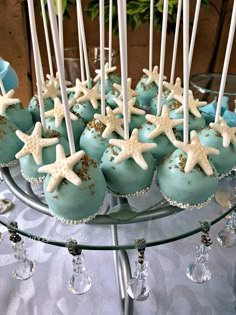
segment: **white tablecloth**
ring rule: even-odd
[[[72,273],[72,257],[65,248],[59,248],[31,240],[25,239],[28,257],[36,262],[37,269],[32,278],[25,281],[18,281],[12,278],[11,273],[15,265],[8,233],[4,232],[4,240],[0,245],[0,315],[119,315],[119,305],[114,271],[113,256],[112,251],[84,251],[87,269],[92,279],[93,283],[91,290],[82,296],[71,295],[67,290],[66,285]],[[205,284],[196,284],[190,281],[185,274],[188,264],[193,261],[196,250],[195,246],[199,243],[200,234],[173,243],[146,249],[146,258],[149,262],[149,274],[148,279],[151,292],[151,296],[146,302],[134,302],[134,315],[232,315],[236,313],[234,305],[236,293],[236,248],[227,249],[220,246],[215,238],[217,233],[224,225],[224,220],[211,228],[211,236],[214,241],[209,259],[209,263],[213,278]],[[28,221],[36,227],[40,225],[46,225],[46,218],[35,211],[31,210],[16,199],[3,184],[0,184],[1,196],[12,200],[17,205],[7,216],[8,221],[16,217],[20,227],[22,221]],[[132,270],[137,254],[136,250],[129,250],[129,254]],[[0,230],[4,231],[1,225]]]

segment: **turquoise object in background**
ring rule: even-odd
[[[4,87],[6,91],[17,88],[19,84],[18,77],[15,71],[12,67],[9,62],[6,61],[0,57],[0,78],[2,79]],[[3,92],[0,89],[1,93]]]

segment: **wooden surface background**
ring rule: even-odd
[[[33,91],[35,91],[34,69],[31,45],[27,29],[26,6],[20,0],[1,0],[0,5],[0,27],[1,31],[0,50],[0,56],[10,62],[17,72],[19,77],[20,85],[16,92],[16,96],[20,98],[25,106],[27,106]],[[212,5],[208,8],[201,8],[200,16],[192,65],[191,74],[208,72],[216,42],[219,21],[221,14],[219,13],[224,0],[214,0],[215,9]],[[148,66],[148,49],[149,25],[145,24],[140,27],[134,32],[128,31],[128,57],[129,75],[133,80],[133,86],[138,81],[142,74],[142,69]],[[213,68],[211,70],[214,72],[221,72],[222,70],[225,51],[226,46],[233,1],[229,1],[227,11],[221,31],[221,35]],[[70,12],[71,16],[70,20],[64,18],[65,47],[73,47],[78,45],[76,23],[76,19],[75,6]],[[91,46],[95,46],[99,45],[98,18],[91,22],[84,13],[87,40],[87,44]],[[45,74],[48,73],[48,68],[42,20],[37,5],[38,1],[35,1],[36,8],[37,28]],[[169,79],[170,73],[174,34],[169,34],[167,38],[165,73]],[[161,33],[154,31],[154,64],[159,65]],[[178,55],[176,71],[176,75],[182,76],[182,46],[181,31],[178,49]],[[236,41],[235,39],[229,70],[230,73],[236,73]],[[191,15],[193,16],[195,5],[195,1],[191,1]],[[118,39],[114,37],[114,48],[118,48],[119,44]],[[86,5],[86,0],[82,2]]]

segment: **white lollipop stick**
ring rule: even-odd
[[[225,56],[224,63],[221,80],[220,88],[219,93],[217,106],[215,120],[216,124],[219,121],[220,117],[221,110],[222,104],[222,100],[224,92],[227,76],[230,59],[235,31],[236,21],[236,1],[234,1],[233,4],[233,8],[231,20],[229,33]]]
[[[53,66],[51,52],[49,36],[47,22],[45,9],[44,0],[41,0],[41,8],[42,12],[43,24],[45,36],[46,46],[48,59],[49,67],[50,76],[53,77]]]
[[[117,2],[118,6],[118,15],[119,33],[120,39],[119,37],[120,53],[121,75],[122,84],[123,104],[124,127],[124,139],[127,140],[129,139],[129,131],[128,112],[128,105],[127,84],[127,61],[126,59],[127,55],[127,51],[126,30],[127,26],[126,17],[126,7],[124,7],[124,3],[123,1],[119,1]]]
[[[35,16],[34,11],[34,7],[33,0],[28,0],[27,2],[28,4],[29,18],[31,34],[33,50],[33,52],[35,64],[36,80],[37,84],[37,90],[39,102],[41,121],[42,125],[45,130],[46,128],[45,118],[44,111],[44,106],[42,90],[41,72],[40,65],[41,64],[38,43],[37,35],[36,30]]]
[[[77,7],[77,25],[78,35],[79,51],[80,67],[80,72],[81,78],[80,78],[83,83],[85,80],[85,75],[84,62],[83,49],[82,38],[80,24],[79,20],[78,5]]]
[[[178,44],[179,31],[180,25],[181,12],[182,6],[182,0],[179,0],[178,3],[177,13],[176,22],[175,32],[174,41],[173,51],[172,60],[171,72],[170,81],[171,84],[174,84],[175,69],[176,65],[177,50]]]
[[[167,29],[168,13],[168,0],[164,0],[163,18],[162,25],[161,47],[160,60],[159,80],[158,85],[158,92],[157,111],[157,115],[159,115],[161,111],[162,103],[163,84],[164,68],[165,58],[166,38]]]
[[[183,85],[183,99],[184,105],[183,103],[184,111],[184,124],[183,137],[184,143],[188,143],[189,123],[189,0],[183,0],[183,80],[184,84]]]
[[[70,148],[70,151],[71,155],[75,153],[75,148],[74,139],[71,122],[70,116],[70,112],[68,106],[68,100],[66,90],[64,75],[64,70],[60,46],[58,38],[58,32],[56,18],[54,10],[54,6],[53,1],[55,0],[48,0],[48,5],[49,15],[53,40],[55,54],[59,78],[60,87],[61,91],[62,101],[64,108],[66,124],[67,131]]]
[[[4,87],[2,79],[0,77],[0,86],[2,93],[2,95],[5,95],[6,93],[5,87]]]
[[[149,38],[149,71],[152,71],[153,57],[153,26],[154,10],[154,0],[150,0],[150,21]]]
[[[101,90],[101,114],[104,115],[105,115],[105,72],[104,65],[105,61],[104,50],[105,41],[104,36],[104,0],[99,0],[99,16],[100,36],[100,62],[101,78],[100,82]]]
[[[81,34],[83,47],[84,59],[86,74],[87,79],[88,83],[88,86],[90,89],[91,85],[91,79],[89,65],[88,58],[86,41],[84,25],[83,18],[83,14],[82,9],[81,0],[76,0],[77,9],[79,25],[80,25]]]
[[[112,14],[113,4],[113,0],[110,0],[109,3],[109,38],[108,41],[109,39],[108,47],[109,49],[108,54],[109,52],[108,59],[108,63],[110,68],[112,65]]]
[[[37,33],[36,34],[37,41],[36,43],[38,52],[39,60],[40,72],[41,82],[44,83],[44,76],[42,63],[40,51],[39,46],[38,40]]]
[[[59,36],[59,40],[61,52],[62,59],[63,61],[63,65],[64,63],[64,44],[63,27],[63,19],[62,4],[62,0],[57,0],[58,6],[58,24]],[[64,70],[64,65],[63,67],[63,72]]]
[[[127,5],[127,1],[125,0],[123,0],[123,9],[124,7],[123,14],[124,25],[125,37],[125,55],[126,53],[125,58],[126,65],[127,79],[128,77],[128,54],[127,45],[128,41],[127,36],[127,15],[126,11]],[[125,90],[126,88],[126,82],[125,84]],[[127,100],[128,102],[128,97]]]
[[[195,10],[195,12],[193,26],[191,37],[190,47],[189,54],[189,74],[191,70],[191,69],[193,53],[195,43],[197,28],[199,16],[201,4],[201,0],[197,0]]]

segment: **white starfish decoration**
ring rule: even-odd
[[[75,86],[68,88],[67,87],[67,92],[70,93],[74,93],[74,96],[72,96],[76,99],[81,96],[82,92],[82,87],[86,87],[87,83],[87,81],[81,82],[77,77],[75,84]]]
[[[145,115],[146,112],[144,110],[134,107],[136,100],[136,98],[134,97],[129,100],[127,106],[128,104],[128,119],[129,123],[131,119],[131,114],[140,115]],[[116,114],[122,114],[123,116],[124,107],[123,100],[122,100],[118,98],[114,98],[114,100],[117,104],[119,106],[112,111]]]
[[[195,117],[199,117],[200,118],[202,116],[198,109],[198,107],[204,106],[208,103],[204,101],[199,101],[198,99],[194,99],[192,91],[189,91],[189,110]],[[183,96],[178,95],[174,95],[174,98],[182,104],[177,110],[176,108],[176,113],[182,113],[184,110],[183,104],[184,100]]]
[[[174,127],[182,123],[183,123],[183,119],[171,119],[169,115],[168,105],[163,105],[162,110],[161,116],[156,116],[148,114],[144,117],[153,124],[157,126],[156,127],[153,131],[148,134],[148,139],[153,139],[159,135],[161,134],[165,134],[172,143],[175,139],[176,139],[173,130]]]
[[[110,67],[109,68],[109,63],[106,63],[104,67],[105,80],[109,79],[108,78],[108,74],[114,72],[117,68],[116,66]],[[95,77],[93,81],[96,82],[101,78],[101,69],[96,69],[95,72],[97,75]]]
[[[56,77],[52,76],[49,74],[46,75],[47,78],[49,82],[52,82],[58,85],[58,86],[60,85],[59,80],[59,74],[60,73],[56,72]],[[66,80],[64,80],[64,82],[66,86],[70,86],[71,84],[71,82]]]
[[[45,165],[39,168],[38,171],[41,173],[47,173],[51,174],[51,177],[48,184],[47,191],[49,193],[53,192],[64,178],[68,180],[70,182],[77,186],[79,186],[82,182],[78,175],[72,169],[75,164],[81,160],[81,159],[85,154],[86,153],[82,150],[77,152],[68,157],[66,157],[63,146],[59,144],[56,147],[56,160],[54,163]]]
[[[196,131],[192,130],[190,134],[191,139],[191,143],[190,144],[175,140],[173,143],[176,147],[187,153],[187,160],[184,171],[187,173],[189,172],[198,164],[208,176],[213,175],[213,170],[210,163],[208,159],[208,155],[218,155],[220,154],[219,150],[216,149],[211,147],[202,146],[199,139]]]
[[[42,138],[42,127],[40,122],[37,122],[31,135],[28,135],[24,133],[19,130],[16,131],[16,134],[21,140],[24,144],[23,148],[14,156],[18,159],[32,153],[32,155],[37,165],[43,164],[42,163],[42,148],[50,146],[55,144],[58,143],[59,139],[57,138]]]
[[[230,143],[236,144],[236,127],[232,127],[228,126],[225,120],[221,117],[220,116],[219,123],[210,123],[209,126],[213,129],[221,134],[223,138],[223,146],[225,147],[229,147]]]
[[[145,85],[150,85],[151,83],[155,83],[158,87],[159,81],[159,79],[158,66],[154,66],[153,71],[147,69],[143,69],[143,72],[148,76],[148,80],[146,81]],[[168,78],[165,76],[163,76],[163,80],[165,80]]]
[[[58,128],[61,124],[61,123],[65,116],[64,107],[62,103],[59,98],[55,98],[54,101],[54,107],[53,109],[46,112],[45,113],[45,118],[49,118],[54,117],[55,119],[55,127]],[[68,105],[69,109],[72,107],[75,101],[75,99],[72,99],[68,101]],[[78,120],[78,117],[74,114],[71,112],[70,111],[70,116],[71,120]]]
[[[178,76],[178,78],[176,78],[175,84],[172,84],[168,82],[164,81],[163,83],[164,87],[166,87],[170,92],[167,98],[167,101],[169,101],[175,97],[176,95],[178,96],[182,96],[183,94],[183,89],[181,85],[181,80]]]
[[[0,115],[4,115],[7,107],[11,105],[13,105],[20,102],[21,101],[17,98],[12,98],[12,97],[14,94],[14,90],[12,89],[10,90],[6,93],[4,95],[0,95]]]
[[[102,135],[103,138],[107,138],[111,133],[115,131],[118,134],[122,137],[124,137],[124,131],[122,127],[121,126],[123,123],[123,118],[117,118],[112,110],[108,105],[106,108],[106,111],[107,115],[95,114],[94,113],[94,118],[97,119],[103,123],[106,127]]]
[[[92,105],[94,109],[98,109],[98,100],[102,99],[101,98],[101,96],[98,92],[98,89],[99,87],[97,83],[92,89],[88,89],[85,87],[81,87],[82,93],[85,94],[77,99],[77,100],[79,103],[83,103],[87,101],[89,101]],[[106,96],[105,97],[106,99]]]
[[[43,97],[44,99],[48,98],[52,98],[53,100],[61,94],[59,89],[59,85],[53,82],[54,81],[50,81],[46,83],[43,83],[42,85],[43,93]]]
[[[148,169],[148,165],[143,157],[142,152],[146,152],[151,150],[157,146],[157,144],[155,143],[145,143],[139,142],[138,137],[138,129],[134,129],[132,132],[130,139],[126,140],[112,139],[109,140],[109,143],[118,147],[121,148],[121,151],[115,159],[114,162],[118,164],[127,159],[132,158],[141,168],[145,170]]]
[[[138,96],[139,94],[139,93],[131,88],[132,80],[133,79],[129,78],[127,80],[127,95],[128,101],[134,97]],[[113,86],[120,94],[119,98],[122,100],[123,98],[122,90],[122,86],[117,84],[118,83],[114,83]]]

